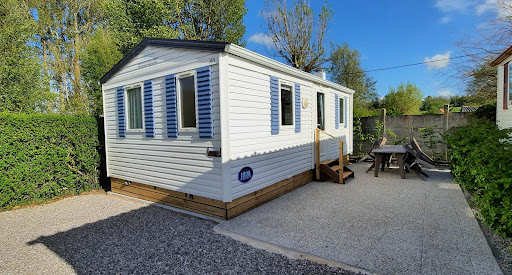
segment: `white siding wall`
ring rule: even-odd
[[[230,164],[233,199],[240,197],[298,174],[314,168],[314,131],[316,123],[316,86],[311,82],[277,71],[254,64],[237,57],[229,55],[228,76],[229,118]],[[290,83],[299,83],[301,87],[301,99],[309,100],[309,106],[304,110],[301,106],[301,133],[295,133],[294,126],[280,126],[278,135],[271,135],[270,104],[270,75],[278,77],[280,81],[284,80]],[[332,111],[327,107],[327,124],[332,124],[327,129],[334,129],[334,95],[328,92],[326,100],[327,105],[332,104]],[[244,166],[250,166],[254,172],[253,178],[247,183],[238,182],[238,173]],[[350,132],[352,125],[350,116],[349,126],[346,130],[341,124],[339,131],[332,133],[338,135]],[[346,96],[350,98],[349,94],[340,94],[340,96]]]
[[[220,147],[219,69],[217,64],[219,53],[148,47],[137,56],[103,86],[104,92],[106,132],[107,136],[107,163],[109,176],[210,198],[222,200],[222,165],[219,157],[207,157],[207,147]],[[182,72],[212,64],[213,115],[214,127],[214,139],[199,138],[198,133],[184,133],[180,132],[178,138],[167,138],[165,100],[165,75]],[[133,133],[127,132],[126,137],[118,137],[116,93],[116,87],[129,85],[153,78],[155,138],[146,137],[144,133]],[[146,67],[139,66],[145,62],[156,62],[157,63]]]
[[[512,106],[508,105],[508,110],[503,110],[503,87],[504,77],[508,77],[504,75],[504,69],[503,65],[507,62],[512,62],[512,55],[502,62],[498,67],[498,72],[497,95],[497,123],[500,128],[512,128]],[[512,83],[509,83],[509,87],[512,84]]]

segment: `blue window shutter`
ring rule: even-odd
[[[124,100],[124,89],[122,86],[117,88],[117,96],[118,126],[118,133],[119,137],[125,137],[126,135],[125,113]]]
[[[337,94],[335,94],[335,128],[338,129],[339,127],[339,99]]]
[[[211,69],[210,65],[205,67],[199,68],[197,70],[197,98],[199,138],[213,138],[213,126],[212,103],[211,73]]]
[[[152,80],[147,80],[145,81],[144,82],[144,106],[145,126],[146,136],[149,137],[154,137],[154,121],[153,100],[153,89]]]
[[[344,100],[344,106],[345,104],[344,109],[344,128],[347,128],[348,124],[347,123],[348,118],[347,113],[347,108],[348,104],[347,102],[347,98],[345,95]]]
[[[174,138],[178,137],[178,130],[177,111],[177,107],[176,84],[176,79],[174,74],[165,76],[165,81],[166,105],[167,127],[167,133],[168,137]]]
[[[270,82],[271,114],[271,134],[274,135],[279,134],[279,87],[278,78],[274,76],[270,76]]]
[[[301,113],[300,90],[300,85],[299,83],[295,83],[295,131],[296,133],[300,133],[301,129]]]

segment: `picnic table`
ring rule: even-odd
[[[401,178],[405,180],[405,171],[404,162],[407,152],[406,148],[402,145],[386,145],[373,149],[372,152],[375,156],[375,163],[374,176],[378,178],[379,165],[381,165],[382,172],[384,171],[385,165],[389,158],[394,154],[398,164],[400,172]]]

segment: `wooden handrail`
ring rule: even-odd
[[[343,143],[344,141],[330,134],[325,131],[318,128],[316,128],[317,130],[337,140],[338,140],[338,141]]]
[[[323,133],[333,138],[339,142],[339,170],[339,183],[343,183],[343,173],[344,169],[343,154],[343,140],[340,139],[318,128],[316,128],[315,133],[315,146],[316,150],[315,155],[315,165],[316,179],[319,180],[320,178],[320,133]]]

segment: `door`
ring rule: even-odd
[[[325,128],[326,122],[325,124],[326,117],[325,108],[326,110],[325,103],[325,94],[322,92],[317,92],[316,103],[317,119],[316,124],[317,122],[317,128],[322,129],[320,130],[325,130]],[[325,158],[325,151],[324,153],[325,148],[326,148],[324,143],[326,143],[321,139],[325,138],[325,135],[320,134],[320,141],[319,148],[320,156],[320,160],[324,160]]]
[[[317,128],[322,129],[320,130],[325,130],[325,97],[324,93],[318,92],[317,93]]]

